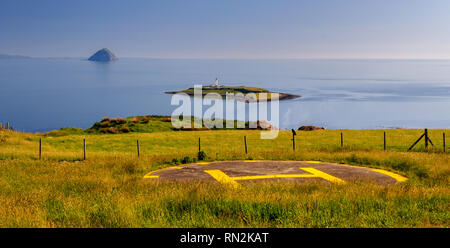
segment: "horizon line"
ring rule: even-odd
[[[255,57],[154,57],[132,56],[125,56],[121,57],[117,57],[118,59],[122,58],[127,59],[131,58],[134,59],[190,59],[221,60],[450,60],[450,57],[446,58],[438,57],[297,57],[289,58],[269,57],[265,58]],[[72,56],[32,56],[15,54],[14,56],[23,56],[23,57],[40,59],[44,58],[67,59],[88,59],[88,57]],[[10,54],[0,54],[1,55],[12,55]]]

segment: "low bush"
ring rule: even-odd
[[[110,123],[111,122],[113,124],[123,124],[127,123],[126,119],[122,118],[114,118],[116,119],[111,119]]]
[[[207,159],[205,158],[207,157],[205,152],[203,151],[199,151],[198,154],[198,159],[199,161]]]
[[[143,123],[148,123],[150,120],[150,118],[146,116],[142,118],[141,121]]]
[[[115,134],[119,133],[119,129],[116,127],[109,127],[106,131],[109,133]]]
[[[101,127],[109,127],[110,123],[109,121],[105,121],[104,123],[103,120],[100,124]]]
[[[184,157],[181,161],[182,164],[186,164],[194,162],[193,161],[189,156],[185,156],[187,157]]]
[[[135,116],[135,118],[134,116],[131,120],[132,123],[139,123],[139,118]]]
[[[120,132],[125,133],[129,133],[130,132],[130,128],[126,126],[121,126],[119,130]]]

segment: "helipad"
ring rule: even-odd
[[[305,182],[318,181],[326,183],[345,184],[350,181],[371,181],[383,185],[393,184],[406,181],[407,178],[389,171],[384,170],[315,161],[267,161],[243,160],[237,161],[203,162],[192,164],[168,167],[163,169],[150,172],[145,175],[143,179],[152,180],[193,180],[216,181],[228,186],[237,187],[243,183],[254,183],[272,181],[282,181]]]

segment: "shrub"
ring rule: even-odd
[[[108,132],[108,128],[100,128],[99,131],[101,133],[107,133]],[[93,130],[89,130],[91,133],[95,131]]]
[[[109,127],[107,130],[108,133],[113,133],[114,134],[119,133],[119,131],[117,127]]]
[[[179,164],[180,162],[178,158],[174,158],[173,160],[172,158],[172,163],[175,164]]]
[[[130,128],[126,126],[122,126],[122,128],[121,126],[119,130],[121,131],[119,132],[128,133],[130,132]]]
[[[137,117],[133,117],[131,120],[132,123],[138,123],[139,122],[139,118]]]
[[[102,121],[100,124],[101,127],[108,127],[110,123],[110,121]]]
[[[199,161],[207,159],[206,158],[206,153],[203,151],[199,151],[198,154],[198,159]]]
[[[111,119],[111,120],[110,122],[114,124],[125,124],[127,122],[126,119],[122,118],[114,118],[116,119]]]
[[[110,122],[110,118],[106,117],[105,117],[100,121],[103,122]]]
[[[188,156],[187,156],[185,157],[181,160],[182,165],[183,164],[191,163],[192,161],[192,159]]]
[[[93,126],[92,125],[91,129],[97,129],[101,127],[101,123],[99,122],[95,122]]]
[[[141,122],[144,123],[148,123],[150,120],[150,118],[146,116],[142,118]]]

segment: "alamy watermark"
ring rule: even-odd
[[[232,128],[245,129],[246,105],[247,102],[249,111],[248,116],[249,129],[255,129],[260,128],[267,131],[261,131],[260,135],[261,139],[273,139],[278,136],[279,116],[279,93],[270,93],[270,98],[268,98],[268,93],[225,93],[225,102],[221,95],[217,93],[212,93],[202,94],[202,85],[194,85],[193,103],[188,93],[177,93],[172,96],[171,103],[172,106],[178,106],[172,113],[171,118],[172,126],[177,129],[184,128],[192,128],[192,121],[191,117],[195,115],[193,126],[194,129],[203,127],[203,125],[207,128],[224,128],[224,121],[226,128]],[[270,124],[268,121],[268,101],[270,101]],[[226,111],[222,111],[224,102]],[[207,107],[206,111],[202,111],[205,106]],[[235,118],[235,108],[237,118]],[[234,107],[236,101],[236,108]]]

